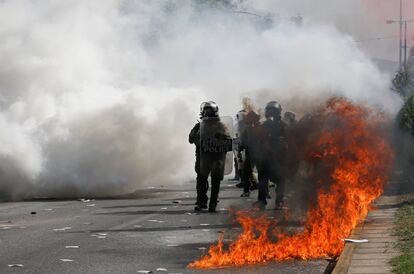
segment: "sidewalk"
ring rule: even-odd
[[[391,258],[398,255],[398,251],[394,248],[394,244],[397,240],[397,237],[392,235],[394,230],[394,221],[397,210],[398,202],[398,196],[381,196],[373,205],[377,208],[371,211],[364,222],[357,227],[350,238],[357,239],[366,239],[370,242],[364,243],[347,243],[344,251],[333,273],[366,274],[379,274],[392,273],[389,261]]]

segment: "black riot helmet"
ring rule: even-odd
[[[283,121],[288,125],[292,125],[296,123],[296,115],[295,113],[290,111],[286,111],[284,114]]]
[[[212,101],[207,101],[209,102],[203,102],[200,106],[200,116],[201,118],[206,117],[218,117],[218,113],[219,109],[217,104],[216,103]]]
[[[282,108],[280,104],[278,102],[274,101],[269,101],[271,102],[268,102],[265,108],[265,115],[266,119],[271,119],[271,118],[275,119],[279,119],[281,118]]]

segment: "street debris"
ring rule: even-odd
[[[43,210],[45,211],[53,211],[53,208],[47,208],[45,209]]]
[[[69,259],[60,259],[60,261],[65,262],[72,262],[75,260]]]
[[[365,243],[370,242],[366,239],[344,239],[345,242],[358,243]]]
[[[188,212],[184,213],[184,215],[192,215],[192,213],[191,212]]]
[[[202,229],[203,232],[207,232],[211,230],[209,229]]]
[[[160,220],[155,220],[151,219],[153,220],[146,220],[149,222],[162,223],[164,223],[164,221]]]
[[[168,244],[167,247],[176,247],[179,245],[175,244]]]
[[[204,224],[200,224],[200,226],[209,226],[211,224],[202,223]]]
[[[175,200],[171,203],[177,204],[181,204],[183,202],[180,200]]]
[[[86,206],[90,207],[94,207],[96,205],[94,204],[87,204]]]
[[[22,267],[25,265],[21,264],[9,264],[8,267]]]
[[[96,233],[98,234],[93,234],[90,236],[98,238],[99,239],[105,239],[108,234],[106,233]]]
[[[33,215],[37,214],[37,212],[33,211],[30,213]]]
[[[64,227],[62,228],[58,228],[52,230],[54,231],[64,231],[69,230],[72,228],[70,227]]]
[[[169,208],[165,207],[162,207],[161,210],[167,210]]]
[[[137,271],[137,273],[154,273],[152,271],[148,270],[141,270]]]
[[[169,271],[165,268],[157,268],[156,271],[159,272],[166,272]]]
[[[79,198],[81,199],[77,199],[80,201],[86,203],[90,202],[95,201],[95,199],[91,199]]]
[[[66,249],[77,249],[80,247],[78,246],[65,246]]]

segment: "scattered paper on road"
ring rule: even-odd
[[[52,230],[54,231],[64,231],[69,230],[72,228],[70,227],[64,227],[62,228],[58,228]]]
[[[65,246],[66,249],[77,249],[80,247],[78,246],[72,245],[74,246]]]
[[[95,201],[95,199],[91,199],[79,198],[81,199],[77,199],[80,201],[86,203]]]
[[[366,239],[344,239],[345,242],[360,243],[366,243],[369,241]]]
[[[93,234],[90,236],[98,238],[99,239],[105,239],[107,235],[107,233],[96,233],[98,234]]]
[[[156,220],[152,219],[150,220],[146,220],[149,222],[162,223],[164,223],[164,221],[160,220]]]
[[[154,273],[152,271],[148,270],[141,270],[137,271],[137,273]]]
[[[159,272],[166,272],[169,271],[165,268],[157,268],[156,271]]]
[[[25,265],[21,264],[9,264],[8,267],[22,267]]]
[[[60,259],[60,261],[65,262],[72,262],[75,260],[69,259]]]

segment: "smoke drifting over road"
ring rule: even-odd
[[[205,4],[201,1],[129,1],[125,0],[89,1],[45,1],[12,0],[0,2],[0,121],[0,196],[17,199],[37,196],[70,197],[85,195],[111,195],[133,190],[142,185],[183,182],[193,174],[193,147],[187,144],[187,134],[197,117],[199,103],[204,100],[215,100],[221,108],[221,114],[235,114],[241,106],[241,98],[247,94],[260,103],[270,99],[292,102],[292,98],[301,98],[299,109],[310,100],[332,94],[345,96],[359,102],[366,102],[394,113],[400,102],[388,89],[388,80],[358,48],[351,36],[342,34],[336,27],[315,21],[299,26],[287,20],[266,20],[253,16],[230,12],[229,9],[242,10],[245,6],[237,3],[230,7]],[[254,10],[255,6],[249,2],[248,7]]]

